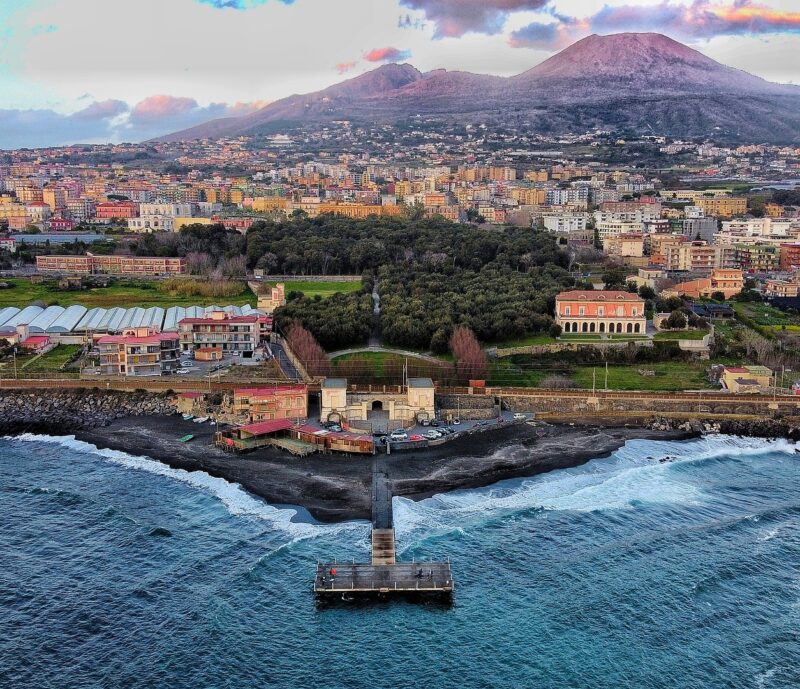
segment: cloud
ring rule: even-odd
[[[63,114],[50,109],[0,109],[0,148],[42,147],[63,145],[73,143],[98,143],[112,141],[139,141],[193,126],[221,117],[234,117],[247,115],[265,106],[266,102],[213,103],[202,107],[194,99],[155,94],[130,107],[125,101],[113,100],[94,102],[73,114]]]
[[[411,55],[410,51],[402,50],[392,47],[385,47],[372,49],[364,55],[364,59],[370,62],[396,62],[409,59]]]
[[[73,114],[71,117],[75,119],[89,122],[101,120],[112,119],[129,111],[130,107],[124,101],[118,100],[110,99],[99,102],[94,102],[85,108]]]
[[[349,61],[337,63],[335,67],[339,74],[344,74],[354,69],[357,64],[357,61]]]
[[[265,4],[268,0],[196,0],[202,4],[206,4],[218,9],[248,10]],[[279,0],[284,4],[292,4],[295,0]]]
[[[534,22],[511,33],[508,43],[515,48],[528,48],[542,50],[557,50],[565,48],[575,40],[574,29],[577,22],[573,21],[563,21],[559,23],[544,23]]]
[[[178,97],[166,95],[154,95],[136,104],[130,118],[132,122],[142,124],[156,122],[169,118],[179,117],[191,112],[200,106],[194,98]]]
[[[590,30],[598,32],[631,31],[657,31],[685,40],[705,40],[720,36],[793,32],[800,32],[800,12],[781,11],[750,0],[736,0],[732,5],[708,0],[695,0],[689,5],[675,3],[670,0],[663,0],[658,4],[650,6],[625,5],[613,7],[607,5],[597,13],[588,19]]]
[[[459,37],[469,32],[491,34],[500,33],[509,14],[513,12],[539,10],[546,6],[550,0],[401,0],[401,4],[412,9],[424,11],[426,18],[435,24],[434,38]]]

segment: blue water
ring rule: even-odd
[[[451,558],[458,588],[453,608],[384,604],[316,610],[309,589],[316,557],[368,557],[367,523],[328,526],[293,521],[294,511],[272,507],[219,479],[167,469],[158,463],[74,442],[32,437],[0,442],[0,687],[309,688],[675,688],[800,688],[800,456],[789,443],[721,437],[682,443],[631,442],[613,456],[572,470],[437,497],[418,503],[394,499],[401,557]]]

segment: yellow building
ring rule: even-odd
[[[269,313],[273,313],[278,308],[286,304],[285,291],[285,283],[277,283],[275,286],[266,288],[266,292],[258,296],[257,309]]]
[[[174,231],[178,232],[183,228],[190,225],[211,225],[215,222],[209,218],[195,217],[176,217],[174,220]]]
[[[351,424],[362,422],[360,427],[370,424],[373,430],[385,432],[388,428],[386,424],[401,424],[410,425],[418,421],[435,419],[435,388],[432,380],[428,378],[410,378],[404,391],[394,393],[386,392],[365,393],[349,391],[346,378],[329,378],[322,381],[320,404],[320,420],[324,422],[333,421]]]
[[[732,217],[738,215],[744,215],[747,211],[747,199],[743,197],[730,197],[712,198],[702,197],[695,200],[695,205],[702,209],[706,216],[727,217]]]
[[[729,367],[725,366],[720,380],[724,387],[728,390],[735,393],[760,393],[771,387],[773,380],[773,374],[771,370],[764,366],[755,366]]]
[[[253,199],[252,210],[259,212],[270,212],[275,211],[286,212],[287,206],[287,200],[282,197],[258,197]]]

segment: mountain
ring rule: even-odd
[[[597,128],[674,136],[785,143],[800,143],[800,87],[774,83],[719,63],[676,41],[656,33],[624,33],[604,36],[593,35],[579,41],[526,72],[509,78],[458,71],[435,70],[423,74],[409,64],[388,64],[315,93],[290,96],[243,117],[217,120],[157,139],[169,141],[257,134],[298,125],[344,119],[367,122],[400,122],[416,115],[462,122],[478,121],[524,127],[534,132],[555,134],[580,133]]]

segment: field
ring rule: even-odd
[[[661,332],[657,333],[654,337],[654,341],[666,341],[689,340],[702,340],[708,333],[708,331],[702,330],[692,330],[688,331],[683,331]]]
[[[450,370],[450,364],[444,360],[439,364],[419,358],[388,352],[361,352],[341,355],[332,360],[333,374],[351,379],[356,382],[372,382],[382,384],[399,384],[402,380],[404,363],[408,363],[408,376],[413,377],[430,377],[437,378],[444,369]]]
[[[711,389],[712,387],[705,374],[705,366],[684,362],[663,362],[608,366],[608,388],[614,390],[678,391],[683,390]],[[592,388],[592,367],[579,367],[574,370],[570,377],[577,382],[580,387],[587,389]],[[605,367],[595,367],[596,388],[605,388]],[[642,372],[652,372],[656,375],[642,375]]]
[[[29,363],[22,366],[18,363],[18,369],[24,368],[25,373],[51,371],[59,371],[63,365],[70,361],[82,349],[82,345],[60,345],[38,358],[32,358]]]
[[[663,362],[623,365],[613,365],[608,367],[608,389],[617,390],[674,391],[688,389],[711,389],[711,385],[706,378],[708,365],[683,362]],[[540,387],[548,376],[557,376],[571,380],[578,387],[585,389],[592,389],[594,371],[596,389],[602,389],[606,385],[606,370],[604,366],[579,366],[569,365],[550,367],[537,367],[534,363],[516,362],[509,358],[492,361],[488,385],[518,387]]]
[[[238,296],[221,299],[217,298],[196,296],[187,297],[170,295],[157,281],[122,281],[107,287],[76,290],[66,290],[59,288],[56,281],[49,281],[39,284],[32,284],[28,279],[18,278],[3,280],[12,286],[6,289],[0,289],[0,308],[8,306],[24,307],[36,301],[40,301],[47,305],[56,305],[65,306],[73,304],[80,304],[89,308],[96,307],[147,307],[158,306],[162,307],[195,305],[206,306],[214,304],[223,305],[243,305],[249,303],[255,306],[256,297],[243,282],[242,291]]]
[[[327,298],[337,293],[351,293],[359,291],[362,287],[361,280],[344,282],[342,281],[284,281],[285,291],[287,295],[291,292],[300,292],[309,297],[319,296],[322,298]],[[274,286],[276,283],[264,283],[268,286]]]

